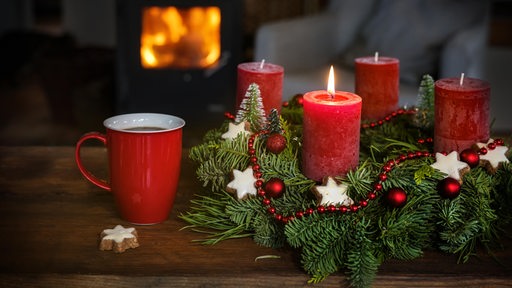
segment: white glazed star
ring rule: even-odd
[[[315,186],[315,190],[319,199],[320,205],[325,205],[329,204],[338,205],[336,204],[345,205],[350,205],[354,203],[352,199],[347,195],[347,191],[348,185],[342,183],[338,185],[332,177],[328,177],[326,183],[322,186]]]
[[[238,199],[240,200],[245,198],[250,195],[257,195],[257,190],[254,184],[257,179],[254,177],[252,167],[250,166],[243,171],[244,172],[234,169],[233,174],[234,179],[227,184],[228,190],[230,189],[235,192]]]
[[[437,169],[446,174],[445,178],[450,177],[455,179],[461,181],[462,176],[463,172],[469,170],[469,166],[466,162],[459,161],[459,157],[457,151],[453,151],[446,156],[440,153],[436,153],[436,162],[430,165],[434,168]]]
[[[478,148],[480,148],[484,147],[487,149],[487,153],[484,155],[480,155],[480,159],[489,162],[493,169],[497,169],[499,165],[499,164],[503,162],[508,163],[509,161],[505,154],[507,153],[508,149],[508,147],[504,146],[497,146],[493,149],[488,148],[488,144],[492,143],[495,141],[493,139],[489,139],[487,143],[477,143]]]
[[[103,238],[104,239],[110,240],[114,240],[115,242],[120,243],[126,238],[134,238],[135,236],[136,235],[132,234],[135,229],[136,228],[125,228],[121,225],[118,225],[114,227],[116,228],[111,229],[107,229],[103,230],[104,235]]]
[[[245,130],[246,123],[244,122],[238,123],[240,124],[235,124],[231,122],[229,124],[228,131],[221,135],[222,138],[225,139],[230,139],[230,140],[235,138],[241,133],[245,134],[243,135],[247,135],[251,134],[250,132]]]

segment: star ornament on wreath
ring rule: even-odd
[[[313,188],[313,190],[318,199],[319,205],[351,205],[355,203],[347,194],[348,185],[344,184],[345,183],[338,184],[333,177],[325,177],[327,178],[323,181],[323,185],[318,185]]]
[[[506,155],[508,151],[508,147],[503,146],[503,141],[500,139],[495,140],[489,139],[487,143],[477,143],[476,145],[479,150],[481,164],[487,168],[491,173],[496,173],[497,169],[504,163],[508,163],[510,162]]]
[[[458,181],[462,182],[462,178],[464,174],[468,172],[470,168],[468,164],[459,160],[459,156],[456,151],[452,151],[447,155],[440,153],[435,153],[436,161],[435,163],[431,165],[433,168],[437,169],[446,174],[446,177],[450,177]]]

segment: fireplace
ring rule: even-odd
[[[242,33],[241,28],[241,1],[237,0],[132,0],[128,1],[117,1],[117,25],[118,43],[116,64],[117,82],[116,108],[118,113],[145,112],[167,113],[182,116],[205,115],[201,113],[227,111],[234,107],[236,76],[236,65],[240,62]]]

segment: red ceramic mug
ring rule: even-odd
[[[113,193],[117,206],[122,218],[134,224],[155,224],[165,221],[168,217],[173,205],[179,178],[182,153],[182,127],[186,124],[183,119],[170,115],[151,113],[135,113],[115,116],[107,119],[103,122],[107,133],[91,132],[82,136],[76,144],[75,157],[79,169],[86,179],[96,185]],[[109,182],[99,179],[86,169],[81,160],[80,151],[82,144],[89,139],[100,140],[107,148],[110,177]]]

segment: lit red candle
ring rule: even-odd
[[[309,92],[303,95],[303,135],[302,158],[302,168],[305,176],[316,181],[320,181],[326,176],[345,175],[348,171],[357,167],[359,159],[359,147],[362,99],[357,95],[352,93],[334,90],[334,76],[331,68],[329,75],[329,86],[327,91],[323,90]]]
[[[490,84],[483,80],[471,78],[465,78],[463,73],[460,78],[449,78],[441,79],[435,82],[435,105],[434,150],[437,152],[447,152],[456,151],[460,152],[478,142],[486,142],[490,136]]]
[[[363,99],[362,116],[362,120],[379,120],[384,118],[398,108],[399,98],[399,59],[388,57],[379,57],[377,52],[374,57],[363,57],[355,59],[355,93]]]
[[[270,110],[274,108],[280,111],[282,103],[283,80],[284,68],[278,65],[267,63],[263,60],[262,62],[251,62],[239,64],[237,68],[237,84],[236,109],[238,109],[243,99],[250,84],[254,83],[258,84],[261,94],[263,104],[266,115],[270,115]]]

